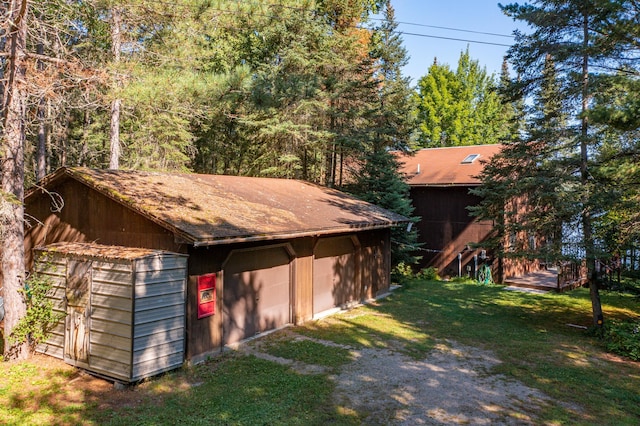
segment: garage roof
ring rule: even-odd
[[[174,233],[186,242],[196,245],[212,245],[237,241],[252,241],[346,232],[356,229],[385,228],[408,222],[407,218],[338,191],[298,180],[217,175],[168,173],[122,170],[99,170],[84,168],[62,168],[44,179],[39,185],[28,192],[27,197],[56,186],[67,179],[74,179],[119,203],[124,205]]]
[[[420,149],[413,155],[403,155],[399,158],[402,165],[401,170],[408,178],[407,183],[412,186],[476,186],[480,184],[478,177],[484,166],[485,162],[489,161],[491,157],[499,152],[503,145],[498,144],[480,145]]]

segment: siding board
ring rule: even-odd
[[[68,262],[90,260],[91,290],[86,302],[89,315],[89,347],[88,361],[77,365],[73,359],[65,359],[70,363],[111,378],[127,382],[131,382],[181,366],[184,360],[185,332],[185,299],[187,258],[183,255],[146,250],[98,246],[94,244],[70,244],[65,254],[65,244],[60,244],[49,250],[41,249],[43,256],[36,262],[35,269],[45,274],[55,283],[49,295],[57,312],[65,312],[64,302],[67,283],[66,271]],[[56,328],[47,342],[39,347],[40,351],[63,359],[66,336],[63,321]],[[103,255],[107,252],[123,258],[107,258]]]

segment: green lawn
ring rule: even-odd
[[[543,295],[504,291],[501,287],[456,283],[414,281],[389,297],[371,305],[295,328],[296,333],[354,347],[391,348],[417,359],[425,358],[436,344],[446,339],[492,351],[502,362],[492,372],[514,378],[547,394],[555,401],[536,413],[541,422],[552,424],[601,424],[640,425],[640,365],[605,352],[600,341],[578,326],[588,326],[591,321],[589,291],[581,289],[568,293]],[[348,407],[336,406],[331,397],[334,385],[328,376],[351,363],[349,352],[339,346],[329,347],[306,340],[292,342],[275,332],[262,347],[273,355],[324,366],[323,374],[302,375],[283,365],[249,356],[231,354],[151,380],[127,392],[127,404],[104,404],[117,391],[72,393],[67,383],[71,377],[70,371],[46,371],[30,363],[0,365],[0,424],[141,424],[320,425],[329,424],[342,425],[359,424],[362,417]],[[639,298],[613,293],[602,293],[605,319],[636,319],[640,317]]]

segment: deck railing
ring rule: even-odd
[[[574,288],[583,285],[587,280],[587,273],[586,260],[579,261],[581,262],[569,261],[561,262],[558,267],[557,288],[558,291],[568,288]]]

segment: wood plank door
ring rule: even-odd
[[[75,366],[88,367],[89,361],[89,329],[90,299],[92,276],[92,261],[76,260],[69,259],[67,263],[65,299],[66,298],[65,338],[64,351],[64,361]]]

